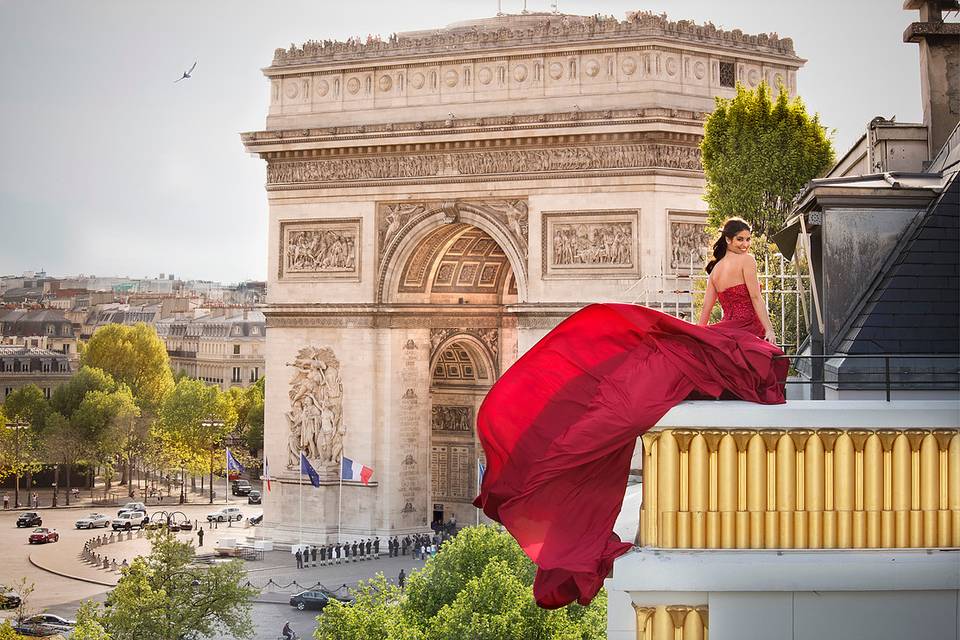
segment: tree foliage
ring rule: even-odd
[[[150,555],[136,558],[129,567],[123,569],[119,584],[107,597],[108,607],[98,608],[91,606],[81,619],[96,632],[93,622],[100,626],[108,636],[90,636],[98,640],[141,640],[148,638],[159,640],[176,640],[208,636],[218,633],[226,633],[236,638],[249,638],[253,634],[249,603],[256,594],[256,589],[240,585],[245,576],[242,562],[236,561],[205,567],[193,566],[194,550],[191,543],[179,541],[165,529],[150,533],[152,547]]]
[[[404,591],[386,582],[382,575],[365,583],[355,593],[356,603],[346,606],[332,602],[318,619],[317,640],[358,640],[373,637],[395,640],[458,640],[462,638],[481,640],[599,640],[606,637],[606,594],[602,591],[588,607],[573,605],[557,610],[541,610],[534,601],[532,590],[535,567],[509,535],[493,525],[465,528],[419,571],[411,573]]]
[[[783,226],[794,198],[808,181],[822,174],[834,161],[833,147],[816,114],[811,117],[799,96],[791,100],[781,84],[774,99],[769,85],[763,83],[753,91],[738,85],[736,95],[730,99],[717,98],[715,109],[706,121],[701,150],[706,183],[705,199],[709,207],[709,222],[717,228],[727,217],[738,216],[747,220],[759,236],[769,236]]]
[[[140,407],[146,412],[155,412],[174,385],[173,378],[166,349],[154,328],[143,323],[138,323],[132,326],[110,324],[97,329],[86,345],[81,356],[81,363],[86,366],[99,368],[111,376],[116,382],[125,384],[130,388]]]
[[[180,380],[161,406],[159,426],[154,435],[178,462],[181,467],[200,472],[207,468],[211,452],[237,424],[237,414],[228,395],[215,386],[209,386],[200,380],[184,378]]]

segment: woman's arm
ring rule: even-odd
[[[705,295],[699,321],[697,324],[700,326],[706,326],[709,320],[712,311],[717,299],[717,294],[713,284],[712,279],[708,277]]]
[[[757,265],[755,257],[747,253],[744,262],[743,271],[744,281],[748,289],[753,307],[765,330],[764,340],[776,345],[776,338],[764,299],[762,298],[757,272]]]

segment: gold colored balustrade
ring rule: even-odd
[[[644,433],[643,499],[638,544],[664,548],[727,549],[791,548],[795,549],[960,547],[960,429],[882,429],[878,430],[798,429],[669,429]]]
[[[634,603],[637,625],[637,640],[708,640],[708,614],[706,605],[698,606],[677,605],[659,606],[639,606]]]

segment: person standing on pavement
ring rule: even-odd
[[[314,544],[311,549],[312,565],[316,567],[317,559],[317,548]]]
[[[367,559],[373,559],[372,552],[372,541],[369,539],[367,539],[366,544],[366,549]]]
[[[373,542],[373,559],[379,559],[380,547],[380,540],[377,536]]]
[[[297,566],[298,570],[303,568],[303,556],[302,552],[298,546],[295,554]]]
[[[357,543],[355,540],[351,545],[351,554],[353,561],[353,562],[357,562]]]
[[[326,566],[327,562],[326,561],[326,547],[321,545],[320,550],[320,565],[322,566]]]
[[[401,589],[404,587],[405,581],[405,573],[403,569],[401,569],[398,578],[398,584]]]
[[[202,547],[203,545],[204,530],[200,527],[197,532],[198,540],[198,547]]]
[[[337,565],[339,565],[341,561],[341,545],[338,541],[334,546],[335,560]]]

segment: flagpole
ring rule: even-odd
[[[299,513],[299,544],[302,545],[302,489],[303,485],[302,478],[303,473],[302,464],[302,457],[301,459],[301,471],[299,475],[299,505],[298,509]],[[300,456],[303,456],[302,452]]]
[[[338,544],[341,540],[341,533],[342,511],[342,490],[343,470],[342,468],[343,464],[341,459],[340,467],[339,472],[339,483],[338,506],[338,533],[337,538]]]
[[[225,504],[228,504],[229,498],[230,466],[228,456],[229,456],[229,452],[228,448],[225,448],[225,465],[226,469],[225,478]]]
[[[477,483],[477,491],[479,495],[481,487],[482,478],[480,472],[480,460],[478,457],[476,461]],[[480,511],[479,507],[475,507],[476,519],[476,525],[479,525],[479,517]]]

